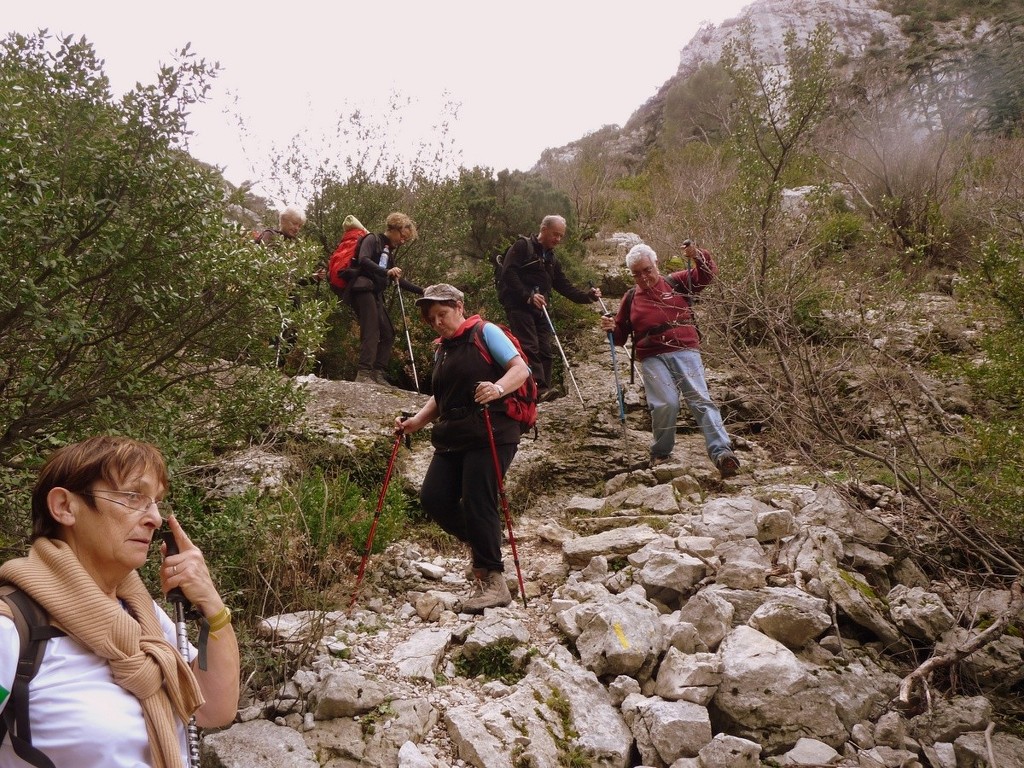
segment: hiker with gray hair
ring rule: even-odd
[[[277,228],[264,229],[256,238],[256,242],[263,245],[271,245],[280,238],[287,240],[294,240],[305,223],[307,219],[306,215],[302,209],[295,205],[289,205],[279,213],[279,224]]]
[[[615,345],[623,346],[632,334],[634,341],[634,354],[641,364],[646,397],[651,416],[653,439],[650,448],[650,465],[654,467],[670,460],[675,441],[676,423],[682,395],[704,437],[707,453],[723,479],[735,476],[740,462],[734,453],[719,410],[709,395],[699,348],[700,338],[692,308],[692,296],[710,284],[718,272],[710,251],[698,248],[688,239],[680,249],[692,267],[663,276],[659,273],[657,253],[649,246],[640,242],[629,250],[625,262],[636,284],[623,297],[616,315],[601,317],[601,327],[605,332],[612,331]]]
[[[299,232],[306,223],[307,217],[303,209],[296,205],[289,205],[280,212],[278,229],[268,228],[256,235],[255,242],[274,251],[287,253],[291,245],[297,242]],[[297,347],[298,333],[296,328],[286,319],[279,307],[278,311],[282,320],[280,334],[270,342],[277,350],[276,360],[279,367],[293,370],[297,369],[304,352]],[[296,310],[301,304],[302,298],[298,289],[311,285],[317,285],[325,279],[327,274],[325,266],[321,266],[310,274],[292,281],[294,285],[289,293],[292,306]]]
[[[566,220],[560,215],[548,215],[542,220],[539,233],[535,236],[518,238],[504,255],[499,280],[499,300],[504,308],[510,329],[519,341],[527,357],[538,386],[538,401],[544,402],[557,397],[559,393],[551,381],[554,333],[543,310],[550,304],[553,289],[577,304],[593,303],[601,297],[600,289],[594,288],[584,291],[573,286],[564,273],[554,253],[554,248],[560,244],[566,233]]]
[[[501,551],[501,517],[498,507],[499,482],[491,442],[492,438],[503,477],[517,452],[522,429],[502,408],[489,409],[493,433],[489,436],[482,409],[515,391],[526,381],[531,371],[502,329],[475,314],[466,318],[463,292],[448,284],[429,285],[416,301],[424,320],[440,335],[431,382],[433,393],[418,413],[407,419],[396,419],[396,430],[409,435],[432,423],[431,440],[435,450],[421,487],[420,498],[424,511],[443,529],[470,548],[474,592],[461,606],[468,613],[481,613],[487,608],[506,606],[511,602]],[[492,360],[485,359],[474,337],[478,333]]]

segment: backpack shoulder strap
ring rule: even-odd
[[[675,294],[676,293],[683,295],[692,305],[693,299],[693,293],[688,282],[684,284],[684,282],[675,278],[672,274],[666,274],[665,279]]]
[[[626,292],[623,297],[623,302],[626,307],[626,311],[627,317],[631,307],[631,306],[635,293],[635,287],[630,287]]]
[[[46,640],[66,634],[50,624],[49,617],[39,604],[21,590],[11,585],[0,586],[0,597],[10,608],[13,620],[19,634],[20,646],[19,659],[10,699],[0,719],[0,742],[9,731],[14,752],[24,761],[39,768],[54,768],[52,761],[43,753],[31,745],[31,733],[29,717],[29,684],[38,671],[45,652]]]
[[[539,258],[540,254],[538,254],[533,238],[530,236],[519,234],[516,237],[516,241],[521,240],[525,241],[525,247],[527,252],[527,256],[530,257]]]
[[[358,261],[360,250],[363,243],[366,238],[372,234],[367,231],[357,238],[354,248],[351,260],[350,265],[355,265]]]
[[[494,360],[487,347],[483,337],[484,328],[487,321],[482,320],[475,325],[471,331],[472,337],[472,341],[486,362],[490,365],[494,365]]]
[[[628,289],[624,295],[621,303],[625,306],[625,316],[628,321],[630,318],[631,307],[635,294],[636,289],[635,286]],[[629,338],[634,341],[632,342],[635,344],[634,334],[631,321],[630,322]]]

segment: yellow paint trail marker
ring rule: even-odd
[[[613,628],[620,643],[624,649],[630,649],[630,644],[619,622],[613,622]]]

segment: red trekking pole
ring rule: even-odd
[[[502,470],[496,448],[488,406],[484,405],[483,410],[484,419],[497,479],[499,496],[504,515],[518,580],[520,594],[525,609],[527,603],[524,582],[522,577],[516,544],[514,536],[507,498],[505,493]]]
[[[356,602],[360,586],[371,549],[375,532],[383,507],[388,486],[400,445],[404,436],[402,432],[398,430],[388,465],[374,516],[368,536],[349,607],[347,612],[350,614]]]

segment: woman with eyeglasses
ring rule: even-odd
[[[15,586],[43,608],[62,635],[47,640],[43,660],[28,689],[31,746],[45,754],[56,768],[100,766],[188,766],[186,726],[193,715],[198,727],[219,727],[233,722],[239,699],[239,653],[228,610],[216,589],[203,556],[172,515],[166,519],[180,551],[170,555],[162,543],[161,588],[164,593],[178,587],[204,618],[208,629],[205,670],[185,663],[177,649],[175,624],[150,595],[138,574],[164,521],[162,505],[169,483],[165,460],[153,445],[123,437],[99,436],[60,449],[44,464],[32,494],[32,541],[28,555],[0,565],[0,584]],[[0,712],[17,706],[11,697],[20,650],[19,635],[6,602],[0,601]],[[26,765],[13,751],[11,733],[0,746],[0,768]]]

